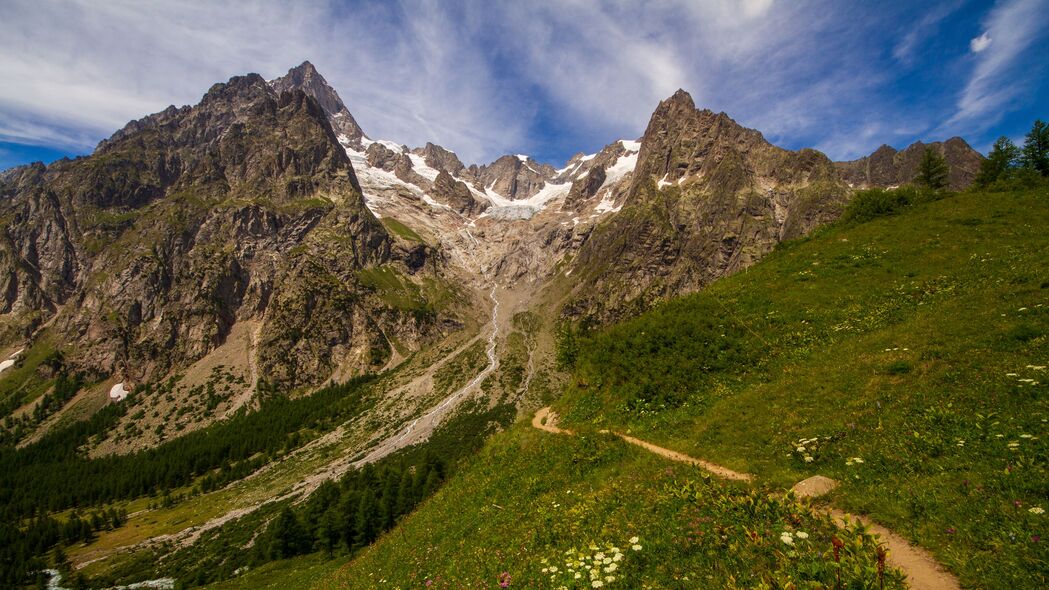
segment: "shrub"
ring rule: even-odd
[[[907,185],[892,189],[869,189],[856,192],[846,207],[842,217],[843,221],[853,223],[862,223],[880,217],[895,215],[905,208],[914,205],[935,201],[950,195],[949,192],[932,190],[914,185]]]

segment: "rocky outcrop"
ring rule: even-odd
[[[628,151],[626,147],[622,141],[616,141],[606,146],[597,154],[590,156],[579,154],[570,159],[563,171],[553,182],[558,183],[568,181],[572,182],[571,188],[562,205],[562,210],[579,211],[586,202],[596,196],[602,187],[612,189],[620,187],[605,186],[617,179],[611,179],[608,172]],[[632,168],[622,180],[626,181],[633,172]]]
[[[488,202],[482,202],[475,198],[467,185],[460,181],[455,180],[449,173],[441,169],[432,186],[431,194],[437,201],[448,205],[458,213],[471,216],[484,210],[488,206]]]
[[[102,143],[91,157],[7,171],[0,180],[0,218],[5,220],[0,249],[0,335],[26,337],[47,320],[54,341],[64,343],[67,362],[77,369],[98,375],[113,373],[137,382],[159,378],[169,371],[190,364],[221,345],[235,323],[247,319],[261,323],[257,355],[259,377],[288,389],[318,384],[339,367],[350,374],[382,367],[390,353],[390,338],[414,348],[443,328],[434,307],[407,307],[366,280],[370,268],[439,280],[437,267],[424,261],[434,253],[425,246],[399,247],[366,208],[354,172],[321,104],[301,89],[268,83],[253,73],[212,87],[197,106],[167,110],[131,123]],[[304,85],[324,82],[305,71]]]
[[[444,171],[454,176],[458,176],[466,168],[456,155],[456,154],[440,146],[428,142],[424,147],[413,150],[413,153],[423,157],[425,163],[432,168],[440,171]]]
[[[663,298],[693,291],[714,280],[754,263],[781,241],[807,233],[817,225],[837,217],[847,196],[847,189],[839,180],[833,164],[825,155],[813,150],[789,151],[769,144],[759,132],[744,128],[724,114],[696,109],[689,94],[679,91],[657,107],[641,141],[641,148],[623,210],[593,232],[574,262],[574,271],[582,275],[575,297],[564,310],[567,315],[590,318],[602,322],[639,311]]]
[[[983,156],[960,137],[954,137],[944,142],[923,143],[919,141],[912,144],[902,151],[898,151],[890,146],[883,145],[870,155],[856,160],[845,162],[836,162],[835,166],[843,180],[855,188],[883,188],[899,186],[913,182],[918,175],[918,167],[926,149],[934,149],[943,156],[949,167],[948,185],[951,190],[962,190],[970,186],[979,170]]]
[[[300,90],[315,100],[324,112],[332,128],[337,136],[345,136],[347,142],[360,149],[362,139],[367,137],[335,91],[308,60],[296,67],[290,69],[286,75],[271,81],[270,84],[277,95],[293,90]]]
[[[547,164],[540,164],[525,157],[508,155],[501,157],[494,162],[480,167],[473,165],[466,169],[464,174],[478,190],[484,191],[486,187],[511,200],[525,199],[539,192],[547,182],[555,177],[557,171]]]

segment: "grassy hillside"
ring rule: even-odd
[[[694,468],[671,464],[608,435],[564,436],[540,432],[523,423],[493,438],[473,463],[411,517],[348,565],[340,566],[323,582],[300,586],[323,588],[491,588],[500,586],[528,588],[642,588],[703,587],[748,588],[806,580],[833,584],[836,574],[862,588],[878,588],[877,553],[871,540],[854,530],[844,534],[797,502],[772,498],[749,486],[736,486],[712,480]],[[834,534],[846,540],[839,563],[832,558]],[[883,580],[885,588],[902,588],[896,574],[886,571]],[[791,546],[780,539],[785,530],[798,535]],[[289,587],[302,576],[288,576]]]
[[[1044,588],[1049,560],[1044,541],[1049,484],[1046,472],[1049,366],[1049,196],[1043,189],[1016,193],[963,194],[910,206],[877,207],[804,240],[785,245],[754,268],[607,330],[564,338],[574,378],[555,408],[580,436],[570,437],[535,431],[524,421],[498,436],[434,497],[353,562],[294,562],[266,571],[266,578],[289,587],[494,587],[509,578],[509,587],[590,587],[593,553],[623,552],[608,587],[834,587],[838,576],[852,587],[878,587],[877,551],[855,531],[840,533],[805,505],[768,496],[817,473],[842,482],[829,499],[837,506],[869,515],[931,551],[970,588]],[[757,475],[756,485],[722,483],[596,432],[607,427]],[[845,537],[848,554],[834,562],[832,537]],[[809,536],[787,546],[781,533],[799,531]],[[890,571],[880,583],[892,588],[900,583]]]
[[[1045,541],[1049,488],[1046,469],[1049,395],[1049,190],[1011,193],[964,194],[905,208],[863,223],[846,221],[803,241],[786,244],[754,268],[603,332],[581,336],[569,347],[576,350],[573,382],[556,407],[573,428],[613,428],[759,476],[760,480],[782,488],[818,473],[843,482],[832,498],[835,504],[866,514],[928,548],[970,587],[1035,588],[1049,585],[1049,553]]]

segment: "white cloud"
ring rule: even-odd
[[[772,7],[774,0],[742,0],[742,8],[744,16],[751,18],[759,17],[765,15]]]
[[[1026,90],[1028,84],[1036,77],[1031,72],[1019,73],[1015,71],[1019,59],[1042,33],[1049,20],[1049,8],[1047,0],[1006,0],[998,3],[988,15],[984,34],[974,40],[971,46],[975,54],[976,63],[957,103],[957,111],[944,127],[951,129],[985,129],[999,120],[1012,99]],[[986,36],[986,42],[976,43]]]
[[[970,48],[973,53],[980,53],[989,47],[992,41],[989,31],[985,31],[984,33],[970,41]]]
[[[138,0],[5,0],[0,29],[0,140],[86,149],[130,120],[173,104],[195,104],[212,83],[253,70],[270,79],[308,58],[335,87],[368,135],[418,146],[430,140],[456,151],[465,162],[489,161],[501,154],[535,152],[555,138],[570,138],[560,150],[592,149],[618,138],[640,136],[655,105],[681,87],[691,92],[698,106],[724,111],[776,141],[824,146],[832,157],[852,157],[904,136],[895,129],[927,129],[953,97],[934,108],[904,103],[891,89],[901,66],[923,58],[923,44],[961,4],[954,0],[916,9],[906,2],[886,8],[827,0],[656,0],[646,4],[607,0],[467,0],[457,3],[422,0],[354,3],[351,8],[336,0],[289,3],[262,0],[232,4],[196,0],[142,2]],[[1036,33],[1034,8],[1047,0],[1017,0],[999,5],[984,24],[993,43],[961,62],[975,65],[958,112],[973,112],[1001,98],[1002,75]],[[870,126],[870,120],[892,120],[893,126]],[[1001,16],[1018,12],[1027,22]],[[901,32],[900,23],[915,23]]]

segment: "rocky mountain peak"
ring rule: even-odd
[[[538,163],[532,160],[515,155],[506,155],[499,158],[490,164],[479,167],[471,166],[470,171],[474,176],[481,189],[487,187],[511,200],[519,200],[527,198],[539,192],[547,182],[555,177],[557,173],[553,167],[547,164]]]
[[[468,186],[464,183],[455,179],[445,169],[440,169],[432,185],[432,194],[437,201],[447,205],[460,214],[473,215],[487,208],[489,203],[475,199]]]
[[[271,88],[278,94],[292,90],[300,90],[315,99],[326,115],[336,135],[345,136],[347,142],[361,149],[361,139],[366,137],[364,133],[336,92],[309,61],[305,61],[298,66],[290,69],[285,76],[270,81]]]
[[[696,109],[694,101],[690,94],[683,89],[679,88],[674,94],[660,103],[659,108],[668,108],[679,107],[683,109],[694,110]]]
[[[458,175],[465,167],[454,152],[449,151],[441,146],[428,142],[421,148],[417,148],[412,152],[422,157],[427,165],[437,170],[445,171],[453,175]]]
[[[637,193],[641,186],[653,179],[660,183],[677,183],[688,178],[702,178],[712,173],[726,157],[747,153],[758,147],[771,147],[759,132],[741,126],[724,113],[715,113],[709,109],[698,110],[688,92],[680,90],[669,98],[661,102],[653,114],[641,140],[642,145],[631,191],[632,195]]]
[[[835,167],[842,179],[854,188],[882,188],[898,186],[912,182],[917,176],[919,163],[926,149],[934,149],[943,156],[949,166],[948,183],[951,190],[961,190],[970,185],[978,172],[983,156],[975,150],[961,137],[953,137],[943,142],[924,143],[918,140],[901,151],[887,145],[883,145],[869,155],[855,160],[835,163]]]

